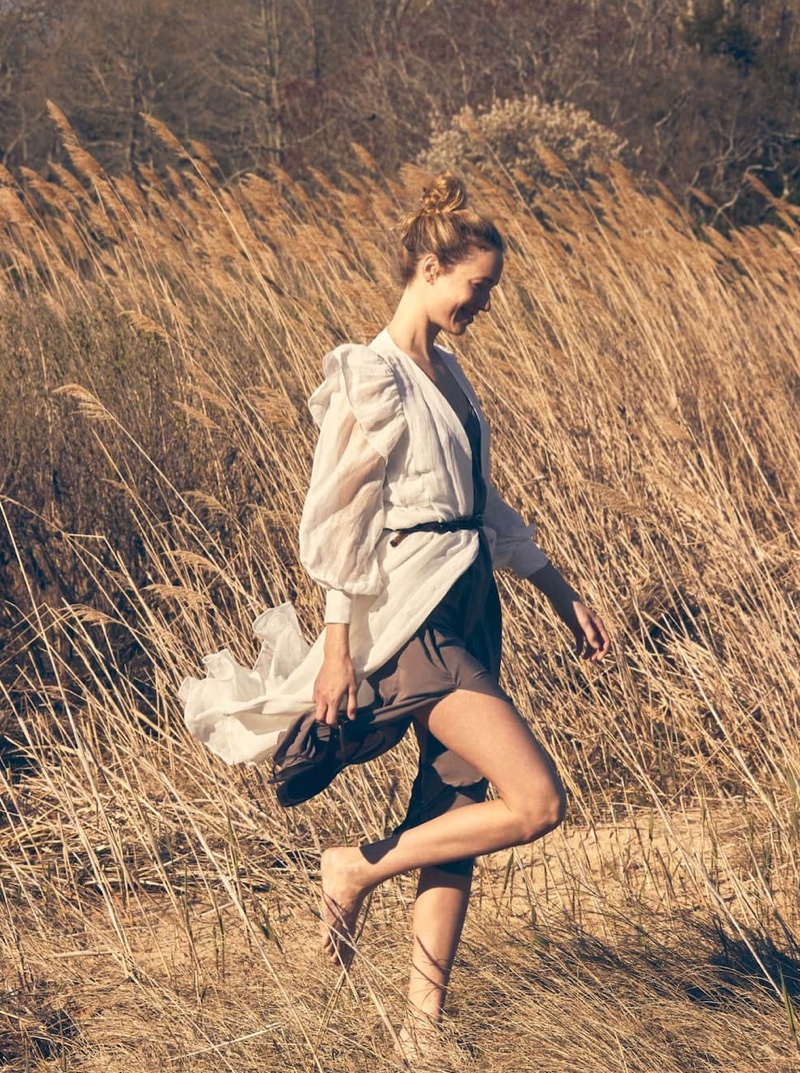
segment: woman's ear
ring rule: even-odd
[[[423,278],[426,283],[432,284],[436,282],[441,268],[439,261],[435,254],[429,253],[422,260],[421,266]]]

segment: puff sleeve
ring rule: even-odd
[[[380,594],[385,582],[375,553],[385,523],[384,486],[387,460],[406,428],[402,402],[392,367],[382,356],[364,346],[341,346],[326,356],[324,363],[325,381],[309,400],[310,411],[320,430],[308,489],[301,518],[299,536],[300,560],[311,577],[327,590],[325,621],[349,622],[353,596]]]
[[[526,525],[518,513],[502,499],[490,480],[487,484],[487,496],[484,512],[484,524],[494,535],[492,554],[493,569],[508,567],[519,577],[527,578],[548,564],[549,559],[534,541],[535,529],[534,525]]]

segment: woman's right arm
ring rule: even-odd
[[[338,724],[341,710],[346,706],[348,718],[354,718],[356,709],[357,678],[350,651],[349,635],[353,598],[360,590],[377,591],[381,581],[374,557],[374,546],[382,527],[382,493],[384,460],[371,450],[344,398],[335,398],[322,427],[300,529],[301,559],[311,576],[326,588],[324,653],[322,666],[314,685],[315,716],[318,722],[333,726]]]
[[[388,456],[405,429],[405,416],[392,369],[380,356],[364,347],[341,347],[326,357],[327,380],[310,401],[313,416],[321,428],[300,525],[300,558],[309,575],[326,589],[324,659],[314,690],[316,719],[329,725],[337,724],[341,705],[351,719],[356,713],[357,678],[349,647],[349,625],[354,597],[378,595],[386,582],[375,551],[384,527],[384,481]]]
[[[325,631],[323,664],[315,682],[314,692],[315,714],[317,721],[334,726],[338,724],[341,701],[346,697],[347,719],[355,718],[357,703],[357,680],[349,648],[349,623],[326,623]]]

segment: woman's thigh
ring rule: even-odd
[[[496,696],[457,689],[414,717],[448,749],[459,756],[493,784],[498,794],[510,807],[525,806],[532,797],[542,793],[563,796],[563,788],[552,759],[534,736],[527,724],[511,703]]]

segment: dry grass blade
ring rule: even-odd
[[[78,411],[88,418],[95,421],[104,421],[113,420],[111,413],[92,392],[78,384],[66,384],[53,390],[52,395],[57,396],[63,396],[78,402]]]
[[[152,115],[145,113],[141,113],[141,118],[166,147],[178,155],[184,157],[188,156],[186,149],[165,124]]]
[[[79,173],[94,181],[105,180],[105,174],[102,168],[97,162],[81,145],[72,127],[63,112],[51,101],[46,101],[47,112],[58,129],[65,148],[74,166]]]
[[[166,329],[146,315],[136,310],[124,310],[123,315],[133,326],[138,331],[157,336],[168,341],[170,336]]]

